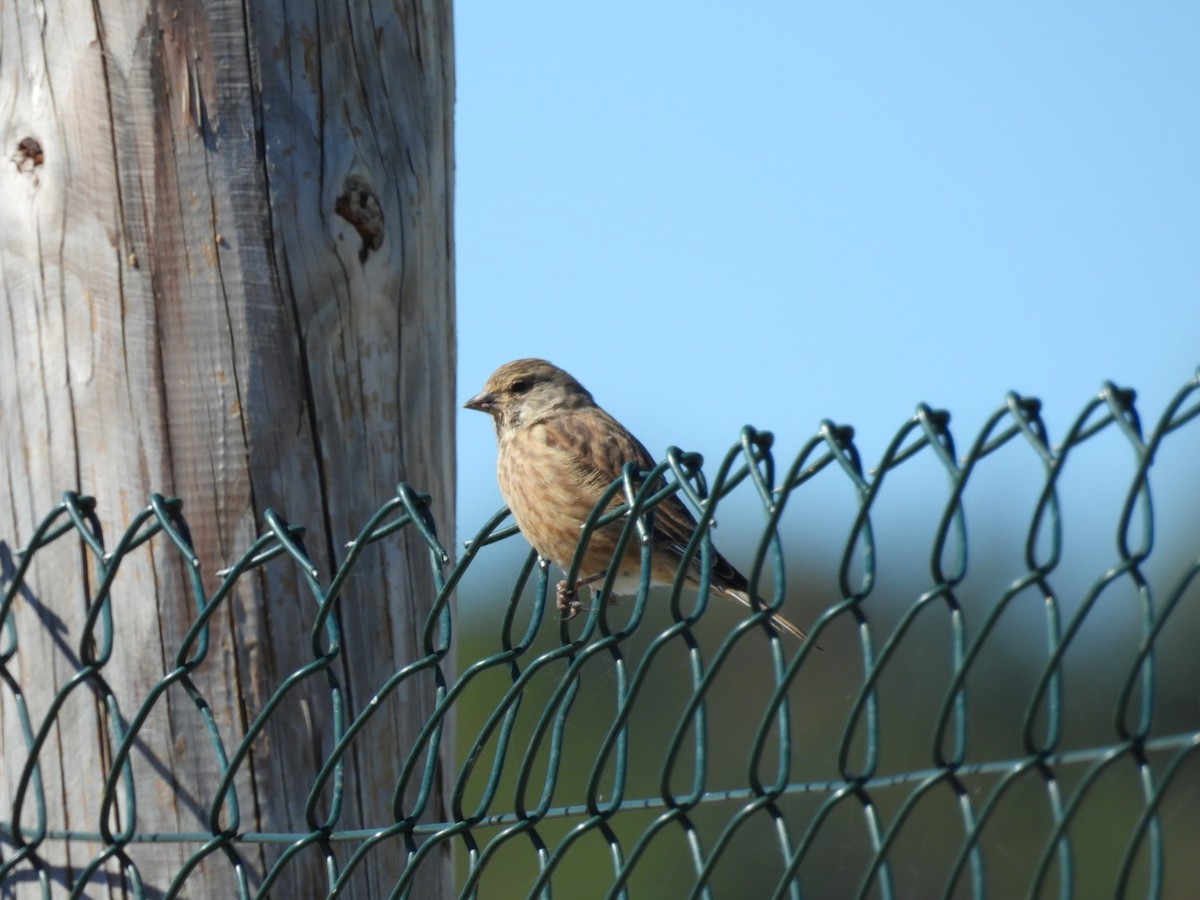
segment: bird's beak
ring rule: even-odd
[[[495,394],[484,391],[471,398],[464,404],[464,408],[487,413],[491,413],[495,411],[497,407]]]

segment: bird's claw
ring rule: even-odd
[[[556,608],[562,612],[562,620],[568,621],[576,617],[582,607],[582,603],[578,598],[578,591],[569,587],[567,580],[562,580],[557,583],[556,598]]]
[[[578,597],[578,588],[591,585],[605,576],[606,572],[599,572],[577,580],[574,587],[570,587],[565,579],[558,582],[556,593],[556,607],[563,613],[562,620],[568,621],[576,617],[583,608],[583,603]],[[616,605],[619,601],[618,597],[610,593],[607,599],[608,605]],[[592,586],[592,595],[594,598],[597,592],[596,588]]]

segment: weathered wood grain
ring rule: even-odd
[[[327,581],[345,542],[401,479],[433,494],[440,532],[454,534],[453,50],[450,4],[427,0],[372,2],[188,0],[54,0],[0,5],[0,372],[0,535],[10,556],[66,489],[95,496],[109,546],[154,490],[180,497],[211,592],[216,568],[235,559],[263,529],[262,512],[272,507],[308,529],[306,544]],[[247,578],[213,626],[213,647],[197,678],[234,739],[286,676],[308,661],[312,601],[285,566]],[[392,672],[418,655],[414,643],[434,592],[426,560],[417,547],[412,558],[391,550],[357,574],[341,606],[345,646],[340,672],[355,708]],[[158,544],[124,562],[113,596],[118,645],[104,678],[125,708],[134,707],[169,664],[195,614],[175,552]],[[44,552],[14,609],[21,647],[9,666],[35,719],[79,665],[79,634],[91,589],[85,555],[74,540]],[[138,831],[204,831],[217,771],[192,704],[174,688],[157,704],[135,756]],[[261,738],[237,783],[245,831],[304,831],[303,804],[315,769],[314,746],[327,749],[332,737],[319,723],[329,692],[303,684]],[[97,692],[84,684],[59,715],[43,767],[52,826],[96,830],[101,771],[114,746]],[[354,747],[343,826],[387,824],[402,755],[432,707],[432,686],[424,682],[387,707]],[[9,820],[22,752],[11,687],[0,683],[0,821]],[[149,888],[161,891],[190,848],[161,844],[132,850]],[[291,866],[276,896],[308,897],[326,877],[316,853]],[[403,861],[376,853],[356,881],[365,896],[386,895]],[[229,896],[229,867],[215,858],[197,870],[185,896]],[[64,886],[98,848],[61,847],[54,878]],[[449,894],[453,874],[445,854],[422,883],[421,896]],[[120,867],[109,863],[87,896],[121,896]],[[260,871],[279,851],[269,848],[247,862]]]

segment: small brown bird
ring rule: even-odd
[[[656,464],[646,449],[630,432],[594,402],[591,394],[567,372],[544,360],[530,358],[506,363],[493,373],[480,392],[463,405],[492,416],[498,439],[498,485],[523,535],[540,555],[565,570],[570,566],[582,533],[581,528],[605,490],[621,475],[626,462],[646,471]],[[695,518],[676,494],[654,508],[651,583],[672,585],[685,549],[697,526]],[[568,620],[579,612],[576,588],[603,579],[610,568],[623,523],[617,520],[591,534],[576,586],[558,584],[558,605]],[[716,594],[759,610],[764,604],[752,596],[746,577],[713,549],[711,587]],[[619,594],[635,593],[640,582],[641,564],[637,542],[631,540],[621,561],[612,592]],[[775,626],[803,640],[805,633],[778,614],[770,617]],[[696,555],[685,582],[698,587],[700,561]],[[613,507],[624,503],[624,494],[615,496]]]

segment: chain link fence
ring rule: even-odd
[[[804,644],[773,631],[764,613],[716,604],[691,591],[647,590],[617,605],[595,602],[569,623],[553,609],[553,574],[527,553],[503,510],[485,523],[453,564],[437,537],[426,497],[404,486],[369,519],[330,578],[320,576],[298,530],[270,512],[265,533],[205,590],[180,501],[155,495],[109,549],[103,541],[94,499],[69,493],[18,552],[0,546],[5,591],[0,609],[0,700],[7,760],[0,795],[0,896],[90,896],[101,874],[115,865],[126,897],[185,897],[197,866],[225,867],[231,897],[268,896],[301,853],[322,853],[328,880],[312,896],[366,896],[354,873],[373,853],[401,853],[401,874],[381,895],[414,896],[414,874],[429,857],[453,846],[462,897],[1193,896],[1200,831],[1200,462],[1200,376],[1186,383],[1152,426],[1144,429],[1132,391],[1107,384],[1054,442],[1036,400],[1011,394],[964,450],[956,445],[947,414],[921,405],[873,468],[864,465],[851,428],[827,422],[794,456],[778,457],[770,435],[747,427],[726,457],[705,471],[698,456],[671,448],[651,478],[618,481],[626,540],[639,542],[663,496],[681,491],[704,524],[689,551],[704,556],[714,535],[768,601],[811,634]],[[311,657],[244,719],[221,719],[199,675],[222,660],[209,629],[240,581],[271,567],[288,567],[311,614]],[[425,651],[363,699],[346,696],[338,665],[354,666],[355,647],[343,639],[341,597],[369,547],[410,540],[424,547],[439,590],[420,638]],[[195,608],[185,640],[152,674],[144,697],[120,698],[104,679],[122,623],[111,600],[125,560],[154,544],[178,554]],[[269,719],[310,714],[285,699],[300,681],[328,696],[313,772],[297,773],[295,833],[252,833],[239,790]],[[134,776],[141,734],[168,693],[194,706],[196,731],[176,738],[203,746],[213,774],[191,829],[148,831],[138,824],[162,797]],[[378,745],[401,760],[389,819],[361,822],[342,814],[350,747],[394,692],[428,690],[435,709],[414,746]],[[60,598],[33,597],[26,578],[50,546],[73,546],[87,613],[78,633],[64,633],[51,612]],[[87,760],[102,788],[85,826],[66,821],[44,781],[44,769]],[[59,723],[82,693],[105,709],[104,755],[58,745]],[[187,857],[169,884],[145,885],[134,851],[141,844],[182,845]],[[448,822],[432,814],[437,754],[453,716],[458,737]],[[32,629],[58,630],[56,659],[29,660]],[[54,876],[46,852],[75,846],[71,877]],[[46,704],[27,703],[30,677],[54,681]],[[260,867],[252,847],[278,850]],[[582,533],[614,519],[597,513]]]

